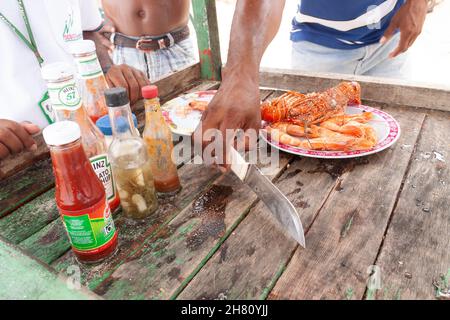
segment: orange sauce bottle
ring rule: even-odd
[[[164,195],[173,195],[180,191],[181,187],[180,181],[177,170],[177,167],[172,158],[173,148],[172,134],[162,115],[160,108],[160,102],[158,96],[158,88],[155,86],[147,86],[142,89],[142,94],[145,100],[146,123],[143,137],[146,143],[152,166],[152,170],[154,178],[155,187],[158,193]]]
[[[84,106],[89,116],[94,123],[100,118],[108,114],[104,93],[108,86],[97,56],[95,43],[90,40],[75,41],[71,46],[70,50],[74,58],[77,68],[79,79],[78,85],[80,90]]]
[[[117,232],[115,228],[110,208],[107,201],[105,191],[102,184],[97,177],[83,149],[80,139],[81,135],[80,128],[74,121],[62,121],[51,125],[44,129],[43,134],[45,140],[50,149],[56,184],[55,197],[58,208],[72,246],[74,253],[79,261],[85,263],[95,263],[100,262],[114,253],[117,248]]]

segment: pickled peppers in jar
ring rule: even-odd
[[[112,127],[113,131],[113,140],[109,148],[109,155],[124,215],[129,218],[134,219],[143,219],[151,215],[157,210],[158,206],[150,160],[147,151],[144,141],[137,134],[133,122],[127,91],[123,88],[113,88],[105,91],[105,95]]]

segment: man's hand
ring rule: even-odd
[[[97,43],[103,46],[109,53],[110,54],[112,54],[112,52],[115,48],[114,44],[112,43],[110,39],[105,33],[110,34],[111,34],[115,33],[115,29],[111,22],[108,20],[102,28],[102,29],[97,32],[94,33],[94,37],[95,37],[97,41],[93,40]]]
[[[35,151],[37,149],[37,145],[32,136],[40,131],[40,128],[37,126],[28,122],[19,123],[9,120],[0,119],[0,159],[4,159],[11,155],[14,155],[22,152],[25,150]]]
[[[224,161],[228,147],[234,144],[234,135],[227,135],[227,129],[241,129],[245,131],[253,130],[256,135],[261,126],[260,99],[258,80],[258,76],[251,78],[245,77],[243,72],[235,72],[227,73],[228,70],[224,70],[224,80],[216,95],[209,105],[203,115],[201,124],[197,130],[201,129],[204,136],[208,129],[215,129],[220,131],[223,139],[220,143],[223,143],[223,151]],[[208,135],[205,135],[202,141],[203,149],[212,142],[207,139]],[[254,146],[246,144],[247,151]],[[194,138],[199,136],[197,132]],[[225,163],[217,163],[220,165],[226,164]],[[194,142],[199,144],[199,141]]]
[[[115,65],[111,67],[106,75],[106,79],[110,87],[122,87],[127,88],[130,99],[131,105],[138,101],[141,97],[141,91],[142,87],[150,84],[150,82],[143,72],[132,67],[124,64],[120,65]]]
[[[390,54],[389,58],[394,58],[400,54],[406,52],[413,44],[421,32],[424,24],[428,8],[428,1],[424,0],[408,0],[393,17],[390,24],[380,42],[382,44],[386,43],[395,33],[398,28],[400,32],[400,41],[398,47]]]

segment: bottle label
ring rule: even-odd
[[[48,83],[49,94],[52,104],[54,110],[67,110],[72,111],[76,110],[80,108],[82,104],[81,96],[76,86],[75,80],[71,79],[71,80],[55,83]]]
[[[116,192],[113,178],[111,165],[106,154],[101,155],[90,158],[91,164],[99,180],[103,183],[108,201],[114,200],[116,196]]]
[[[88,56],[75,58],[79,74],[82,79],[92,79],[101,76],[103,73],[101,66],[97,57],[95,53],[93,54]]]
[[[103,246],[112,240],[116,232],[110,209],[106,201],[101,201],[100,203],[80,211],[72,212],[60,209],[60,212],[65,226],[71,243],[74,248],[79,251],[89,251],[97,249]]]

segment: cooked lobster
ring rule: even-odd
[[[360,85],[356,82],[342,82],[337,86],[320,93],[301,94],[301,93],[290,91],[277,98],[269,102],[261,104],[261,115],[263,120],[270,122],[274,122],[285,121],[300,125],[319,123],[336,116],[345,114],[346,105],[357,105],[361,104],[361,90]]]

